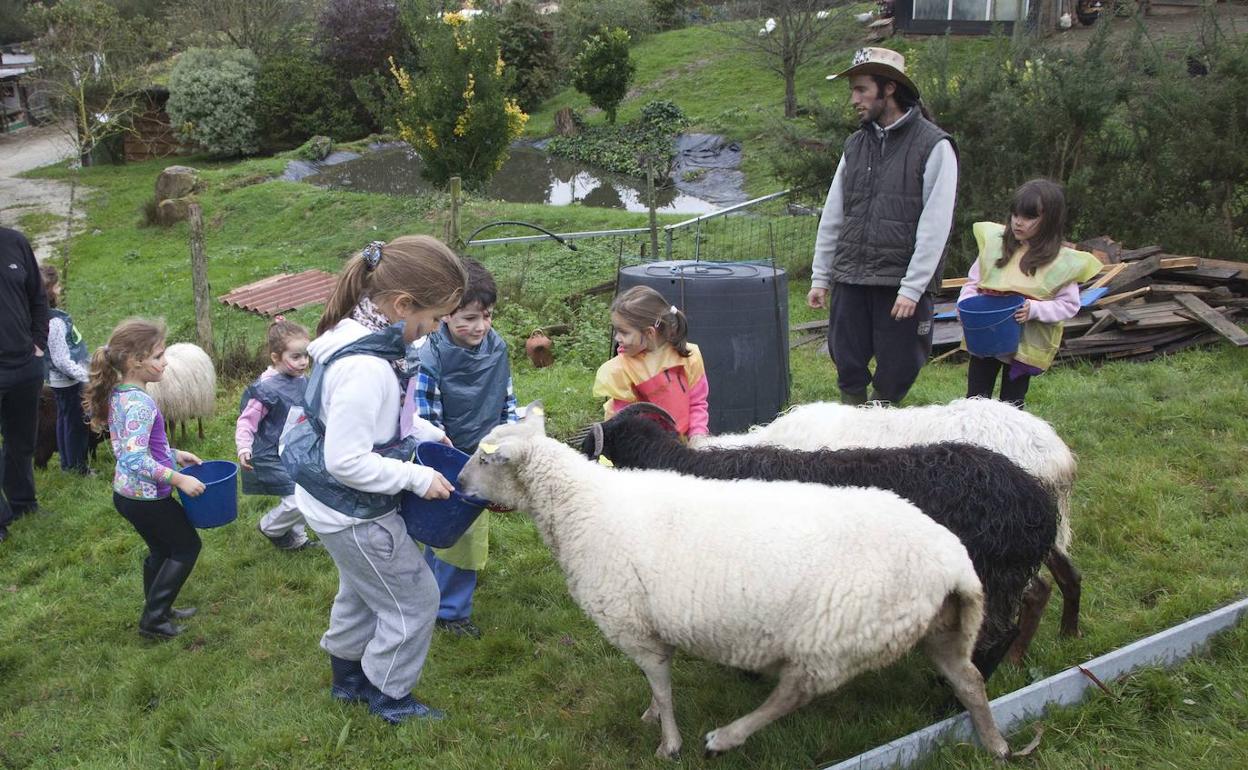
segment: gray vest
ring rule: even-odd
[[[447,325],[443,323],[435,333],[429,335],[426,342],[416,353],[420,371],[438,383],[441,396],[443,428],[456,448],[469,454],[474,453],[481,439],[493,429],[505,421],[503,416],[507,398],[507,385],[510,374],[506,343],[492,328],[480,345],[473,349],[460,347],[452,339]]]
[[[290,408],[302,404],[307,381],[305,377],[295,377],[281,372],[271,377],[255,381],[244,390],[240,403],[240,412],[252,398],[258,401],[266,408],[265,417],[260,421],[253,439],[251,462],[255,471],[241,471],[243,493],[285,496],[294,493],[294,483],[278,456],[278,445]]]
[[[942,139],[952,140],[947,133],[922,117],[916,108],[880,140],[874,127],[864,127],[850,136],[845,145],[842,185],[844,216],[831,266],[831,279],[836,282],[864,285],[899,286],[905,275],[914,251],[918,222],[923,210],[923,177],[927,161],[935,145]],[[941,285],[944,255],[926,291],[936,291]]]
[[[300,421],[288,431],[281,459],[291,478],[318,501],[343,514],[360,519],[376,518],[398,507],[400,496],[356,490],[336,480],[326,469],[324,463],[324,442],[325,426],[321,417],[321,395],[324,373],[333,362],[350,355],[371,355],[390,361],[404,358],[407,346],[403,339],[403,324],[399,323],[359,339],[345,346],[314,366],[305,391],[304,412]],[[417,443],[415,436],[400,437],[396,421],[396,439],[384,444],[374,445],[373,451],[389,458],[410,461]],[[407,376],[397,376],[396,385],[402,393],[406,388]]]

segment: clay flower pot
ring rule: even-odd
[[[542,329],[537,329],[529,337],[525,344],[526,354],[535,368],[543,368],[552,365],[554,360],[551,340],[545,334]]]

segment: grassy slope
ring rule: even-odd
[[[476,616],[489,635],[479,643],[436,637],[420,694],[453,712],[448,723],[388,729],[359,709],[329,702],[324,656],[316,646],[337,581],[325,554],[278,555],[253,529],[266,501],[247,497],[239,524],[204,533],[206,549],[185,597],[203,608],[189,635],[166,645],[145,644],[134,634],[142,544],[112,510],[106,480],[77,480],[49,470],[37,474],[42,503],[55,514],[18,522],[0,564],[0,767],[319,767],[416,764],[446,767],[663,767],[651,757],[658,731],[636,720],[648,700],[644,680],[631,663],[610,648],[569,600],[561,576],[532,527],[520,513],[498,517],[492,562],[483,575]],[[1150,364],[1064,369],[1037,380],[1030,407],[1057,427],[1080,455],[1075,556],[1085,575],[1084,638],[1058,641],[1051,609],[1026,669],[1005,668],[991,684],[996,695],[1226,602],[1248,590],[1242,545],[1248,534],[1241,503],[1248,493],[1248,358],[1224,346]],[[1053,716],[1036,767],[1158,766],[1234,767],[1247,755],[1248,633],[1241,631],[1215,646],[1214,656],[1172,673],[1148,672],[1111,686],[1117,696]],[[205,213],[214,294],[281,269],[336,268],[341,257],[367,240],[411,232],[442,233],[443,217],[426,201],[321,191],[304,185],[270,182],[235,187],[281,164],[260,161],[206,170]],[[68,305],[91,344],[100,344],[117,319],[139,311],[168,316],[175,340],[192,329],[185,229],[137,229],[138,210],[161,163],[85,171],[93,188],[85,233],[73,243]],[[716,761],[716,767],[809,767],[848,756],[933,721],[946,695],[923,662],[913,658],[885,672],[870,674],[760,733],[742,752]],[[676,664],[677,715],[688,745],[684,765],[701,767],[698,736],[761,702],[769,686],[684,656]],[[516,366],[518,394],[546,399],[556,430],[564,435],[595,412],[588,367],[564,361],[548,370]],[[527,218],[560,229],[639,225],[637,215],[577,207],[554,209],[473,202],[465,213],[465,227],[504,217]],[[795,402],[831,398],[836,388],[828,360],[805,348],[794,355]],[[205,457],[232,456],[232,417],[241,383],[225,383],[206,439],[184,444]],[[935,365],[925,370],[913,394],[916,402],[946,401],[964,389],[964,367]],[[217,307],[217,331],[259,337],[261,319]],[[989,767],[980,755],[965,747],[945,749],[934,766]],[[793,321],[810,318],[794,286]],[[105,450],[95,465],[107,477],[111,460]],[[295,315],[313,324],[315,309]]]

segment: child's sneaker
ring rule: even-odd
[[[469,618],[460,618],[462,619],[450,620],[437,619],[435,622],[436,626],[445,630],[456,636],[478,639],[482,637],[482,631]]]
[[[269,536],[258,524],[257,528],[277,549],[285,551],[297,551],[309,548],[318,548],[323,546],[317,541],[312,540],[304,533],[300,533],[292,529],[279,536]]]
[[[429,706],[416,700],[410,693],[400,698],[391,698],[369,683],[369,711],[390,723],[396,725],[411,719],[419,719],[437,721],[444,719],[446,715],[444,711]]]

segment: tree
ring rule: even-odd
[[[605,111],[609,123],[615,124],[617,108],[626,95],[636,69],[629,53],[629,35],[625,30],[604,28],[599,34],[590,37],[577,57],[574,70],[574,85],[577,90],[587,95],[593,105]]]
[[[501,54],[506,67],[514,72],[514,78],[508,92],[516,98],[523,109],[532,110],[553,90],[557,77],[557,60],[553,43],[553,29],[543,17],[539,15],[530,0],[512,0],[504,8],[499,17]]]
[[[350,78],[376,71],[385,71],[388,59],[396,54],[401,44],[402,30],[399,17],[399,9],[395,0],[328,0],[317,19],[317,39],[326,58]]]
[[[143,85],[141,66],[146,52],[139,33],[143,21],[125,22],[113,7],[102,0],[62,0],[51,6],[31,4],[26,18],[29,25],[40,36],[31,44],[39,65],[38,75],[41,87],[48,95],[54,111],[72,120],[71,136],[82,164],[90,166],[92,150],[108,139],[130,130],[132,117],[142,109],[136,96]]]
[[[725,25],[724,31],[734,39],[741,50],[760,55],[766,60],[768,68],[782,77],[785,83],[784,116],[788,118],[796,117],[798,109],[795,81],[798,68],[830,48],[832,35],[844,18],[845,0],[761,0],[757,5],[757,19]],[[834,11],[828,9],[830,5],[842,6]]]
[[[507,97],[507,82],[494,19],[484,15],[470,21],[458,12],[439,15],[427,14],[405,14],[405,24],[416,34],[420,68],[418,83],[406,68],[392,63],[392,72],[401,95],[394,111],[400,137],[414,148],[424,162],[423,176],[440,185],[453,176],[460,176],[466,185],[480,188],[504,163],[510,143],[520,135],[528,118],[513,98]]]
[[[285,49],[305,37],[313,17],[314,0],[180,0],[171,7],[169,18],[184,37],[211,47],[226,42],[236,48],[247,49],[265,56]]]

